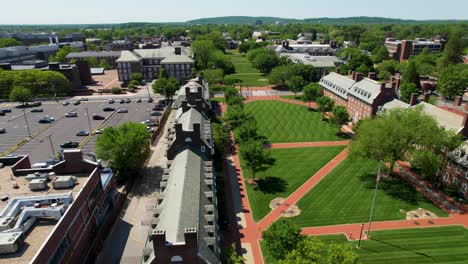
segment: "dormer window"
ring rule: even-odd
[[[185,138],[185,140],[186,143],[191,143],[192,141],[193,140],[189,137]]]

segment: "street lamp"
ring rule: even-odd
[[[30,138],[31,138],[31,134],[29,126],[26,115],[26,112],[24,108],[23,109],[24,118],[25,120],[27,129],[29,137]]]
[[[88,108],[85,108],[86,112],[86,114],[89,126],[90,132],[91,134],[92,130],[91,124],[88,111]]]
[[[55,153],[51,138],[51,133],[48,137],[50,145],[52,152],[52,156],[55,161]]]

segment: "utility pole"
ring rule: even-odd
[[[91,134],[92,130],[92,129],[90,120],[88,110],[88,108],[85,108],[88,122],[90,131]]]
[[[55,159],[55,153],[51,138],[51,133],[48,137],[52,152],[53,156],[54,161]]]
[[[376,182],[374,192],[370,213],[369,220],[367,235],[369,238],[370,236],[370,232],[372,220],[374,207],[375,203],[378,186],[379,183],[381,179],[381,172],[382,160],[380,160],[379,165],[378,174],[376,178]]]
[[[26,115],[25,109],[23,107],[23,112],[25,120],[28,133],[29,137],[30,138],[31,138],[31,134],[29,126]]]

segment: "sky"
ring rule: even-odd
[[[191,19],[224,16],[270,16],[288,18],[342,17],[361,16],[372,16],[420,20],[425,19],[468,19],[468,0],[329,0],[180,0],[59,0],[0,0],[0,8],[2,14],[0,18],[0,24],[84,24],[107,23],[144,22],[183,22]]]

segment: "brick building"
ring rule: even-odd
[[[99,61],[104,60],[106,60],[108,64],[112,66],[114,68],[118,67],[117,66],[116,60],[120,58],[122,52],[118,51],[84,51],[82,52],[75,52],[69,53],[66,57],[67,61],[74,60],[79,61],[88,60],[91,58],[95,58]]]
[[[375,81],[375,73],[369,73],[367,78],[363,77],[361,73],[350,71],[349,76],[345,76],[332,72],[322,77],[319,83],[323,90],[324,95],[334,100],[336,105],[345,106],[353,122],[369,117],[371,117],[375,115],[385,103],[397,97],[396,91],[399,85],[399,81],[395,80],[388,84]]]
[[[182,81],[189,79],[193,68],[194,62],[188,49],[184,47],[177,47],[170,46],[157,49],[136,49],[132,51],[122,51],[120,58],[116,61],[118,70],[119,81],[124,82],[130,82],[132,73],[141,73],[144,79],[151,81],[158,78],[160,74],[161,68],[164,68],[167,75]]]
[[[466,140],[462,147],[452,152],[447,155],[447,159],[441,169],[440,168],[438,173],[439,177],[439,184],[443,187],[449,186],[453,186],[457,189],[459,194],[466,199],[468,199],[468,144]]]
[[[396,60],[403,61],[409,59],[409,57],[420,54],[424,48],[428,48],[430,50],[434,52],[442,52],[445,47],[446,41],[441,39],[430,40],[422,38],[417,38],[414,40],[397,40],[393,38],[385,38],[385,46],[387,49],[391,58]]]
[[[204,112],[198,111],[195,105],[190,104],[186,97],[181,103],[170,122],[167,140],[167,166],[162,177],[160,194],[146,244],[143,254],[143,263],[219,263],[219,238],[217,221],[216,176],[214,172],[212,159],[213,149],[211,133],[211,125]],[[192,93],[191,95],[199,97],[193,99],[198,102],[204,100],[202,93]],[[183,86],[180,90],[186,90]]]
[[[96,162],[84,159],[81,150],[66,150],[63,154],[63,160],[46,168],[32,169],[28,156],[16,156],[0,158],[0,162],[6,165],[0,172],[4,196],[0,203],[2,223],[0,227],[0,252],[2,260],[15,263],[92,263],[99,241],[96,235],[103,223],[107,221],[108,212],[114,205],[116,192],[114,184],[115,180],[111,169],[104,169]]]

